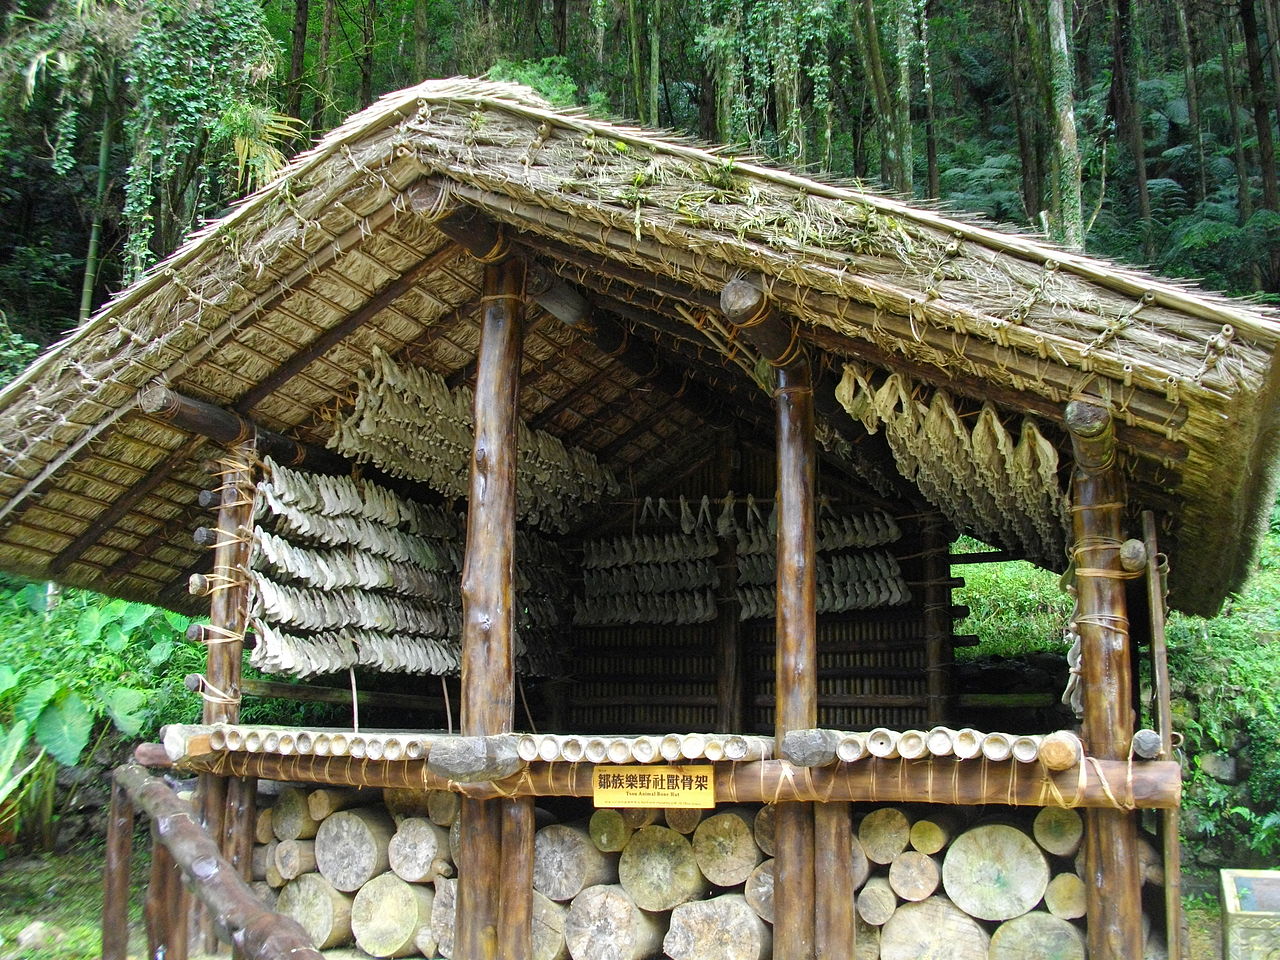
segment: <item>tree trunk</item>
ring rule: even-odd
[[[731,809],[711,816],[699,825],[693,836],[693,848],[696,861],[703,874],[712,884],[724,887],[734,886],[744,883],[763,856],[753,836],[753,816],[744,809]]]
[[[353,896],[338,890],[319,873],[307,873],[289,882],[280,893],[277,903],[278,912],[291,917],[299,923],[318,947],[323,950],[352,942],[351,915]]]
[[[663,930],[657,918],[640,909],[620,885],[590,885],[574,898],[564,922],[564,935],[567,948],[574,960],[643,960],[661,951]]]
[[[1223,74],[1223,81],[1226,91],[1232,132],[1233,150],[1237,179],[1238,220],[1240,224],[1247,222],[1253,215],[1253,206],[1248,161],[1244,140],[1243,126],[1240,116],[1239,92],[1231,65],[1233,61],[1232,38],[1234,31],[1231,25],[1227,24],[1223,28],[1221,35]]]
[[[331,60],[332,42],[337,16],[337,0],[324,0],[321,32],[316,55],[316,94],[313,107],[311,127],[316,130],[328,130],[334,121],[333,112],[335,89],[335,70]]]
[[[680,904],[672,911],[669,930],[662,942],[662,948],[671,960],[766,960],[772,956],[772,928],[762,920],[739,893],[729,893],[707,900]]]
[[[1112,84],[1108,109],[1116,124],[1118,139],[1130,153],[1134,166],[1134,181],[1138,204],[1138,213],[1142,226],[1142,242],[1144,257],[1154,259],[1154,228],[1148,188],[1144,141],[1141,120],[1137,113],[1133,52],[1131,0],[1112,0],[1113,29],[1112,40]]]
[[[933,200],[940,196],[940,173],[938,161],[936,108],[930,55],[928,26],[929,6],[927,2],[920,11],[919,26],[920,59],[923,72],[923,90],[925,98],[925,131],[927,170],[927,180],[926,197]]]
[[[1063,0],[1048,0],[1048,25],[1050,61],[1050,76],[1053,96],[1056,162],[1055,209],[1059,212],[1050,236],[1071,250],[1082,251],[1084,244],[1084,230],[1082,208],[1081,163],[1077,140],[1074,104],[1074,79],[1069,43],[1069,25]]]
[[[708,888],[708,882],[699,869],[692,846],[684,836],[667,827],[651,826],[637,830],[624,850],[618,865],[618,880],[641,909],[652,911],[669,910],[680,904],[701,896]]]
[[[435,892],[428,886],[408,883],[391,873],[384,873],[366,883],[355,896],[351,910],[351,929],[358,947],[374,957],[385,958],[405,957],[416,953],[418,933],[424,928],[429,929]]]
[[[688,835],[693,834],[707,811],[697,808],[673,808],[665,811],[664,818],[667,826],[679,834]]]
[[[1258,40],[1258,27],[1254,0],[1240,0],[1239,9],[1245,41],[1249,83],[1252,95],[1253,110],[1264,196],[1264,206],[1273,211],[1280,211],[1280,186],[1278,186],[1271,118],[1261,52]],[[1272,250],[1272,265],[1280,259],[1280,255]],[[1277,38],[1272,37],[1270,42],[1275,43]]]
[[[389,869],[388,848],[395,831],[394,823],[384,809],[370,807],[338,812],[325,820],[316,835],[315,850],[318,869],[337,889],[347,892],[354,892],[371,879]]]
[[[880,960],[987,960],[990,938],[978,923],[943,897],[933,897],[922,902],[903,904],[881,928]]]
[[[876,107],[876,117],[880,132],[881,158],[880,180],[883,184],[895,189],[902,179],[901,167],[902,153],[897,139],[899,130],[896,120],[895,104],[888,83],[873,0],[850,3],[850,20],[860,59],[869,81]]]
[[[358,63],[359,75],[358,101],[361,108],[371,105],[374,97],[373,84],[374,51],[377,9],[377,0],[366,0],[361,9],[360,50]]]
[[[430,62],[431,40],[429,16],[430,10],[428,0],[413,0],[413,53],[414,73],[413,82],[418,83],[430,76]]]
[[[1203,202],[1207,194],[1207,165],[1200,116],[1197,70],[1197,64],[1189,25],[1188,0],[1177,0],[1175,11],[1184,65],[1184,73],[1188,111],[1188,121],[1196,151],[1197,161],[1195,191],[1194,195],[1197,203]]]
[[[537,831],[534,847],[534,889],[553,900],[570,901],[586,887],[617,882],[618,876],[618,860],[616,856],[601,852],[593,842],[587,829],[579,825],[554,824]]]
[[[1011,5],[1010,32],[1011,48],[1010,96],[1014,111],[1021,162],[1021,189],[1025,215],[1034,222],[1042,208],[1042,190],[1037,131],[1035,121],[1036,114],[1028,100],[1028,91],[1031,87],[1026,62],[1023,56],[1025,33],[1020,4]]]
[[[923,854],[931,855],[939,853],[947,846],[956,830],[956,823],[954,815],[944,810],[935,812],[931,811],[928,818],[918,820],[912,824],[909,839],[911,848]]]
[[[109,182],[110,155],[113,139],[114,126],[112,116],[115,97],[115,75],[112,69],[107,78],[98,153],[98,165],[92,218],[81,291],[78,319],[82,323],[89,317],[101,262],[100,250],[101,238],[106,210],[106,200]]]
[[[1085,960],[1085,940],[1079,929],[1065,920],[1037,910],[1001,924],[992,935],[988,954],[989,960]]]
[[[943,881],[947,897],[970,916],[985,920],[1000,921],[1019,916],[1034,907],[1043,897],[1049,878],[1048,864],[1043,853],[1025,833],[1014,827],[1001,824],[991,824],[970,829],[953,841],[947,852],[943,868]]]
[[[285,114],[303,121],[301,109],[309,15],[309,0],[294,0],[294,12],[290,36],[291,50],[290,63],[286,83]]]
[[[858,836],[865,854],[872,863],[889,864],[907,848],[910,839],[911,821],[903,811],[895,807],[881,807],[866,815],[859,827]]]
[[[662,22],[661,0],[651,0],[652,8],[649,19],[648,39],[649,43],[649,92],[648,123],[652,126],[659,125],[659,101],[661,84],[660,37]]]
[[[645,88],[642,63],[640,14],[637,8],[637,0],[626,0],[632,75],[632,89],[635,100],[636,118],[642,125],[645,121],[644,111],[645,103]]]
[[[592,840],[601,852],[622,852],[635,829],[627,825],[620,810],[603,808],[593,813],[588,825],[588,830]]]
[[[448,840],[448,830],[422,818],[407,818],[401,821],[388,846],[388,858],[390,867],[395,874],[408,882],[419,883],[430,882],[438,876],[448,877],[454,874]]]

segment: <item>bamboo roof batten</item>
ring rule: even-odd
[[[824,183],[685,140],[553,109],[523,88],[456,78],[391,93],[331,133],[223,219],[209,225],[0,392],[0,566],[100,588],[122,570],[132,597],[155,600],[153,582],[184,576],[200,560],[162,527],[185,524],[203,482],[193,465],[204,445],[140,413],[136,395],[152,382],[254,418],[262,427],[316,447],[327,443],[355,400],[357,375],[380,353],[465,382],[476,350],[480,266],[450,232],[458,219],[480,238],[499,235],[531,261],[529,296],[538,307],[522,367],[521,416],[645,484],[691,469],[677,460],[708,448],[697,428],[721,416],[753,430],[762,420],[756,361],[773,355],[736,334],[720,312],[719,295],[727,285],[750,277],[815,363],[815,401],[831,408],[832,380],[846,361],[862,367],[870,385],[903,376],[933,409],[932,430],[958,416],[970,436],[965,471],[998,471],[1009,448],[987,451],[993,416],[1006,428],[1025,417],[1060,455],[1066,450],[1061,409],[1072,398],[1088,398],[1110,411],[1135,505],[1164,510],[1172,556],[1171,600],[1185,610],[1209,613],[1241,577],[1274,486],[1280,328],[1274,311],[1218,297],[846,184]],[[835,407],[818,422],[831,472],[849,472],[889,496],[895,462],[874,456],[886,443]],[[929,461],[912,484],[946,503],[957,528],[977,531],[1012,522],[979,485],[967,492]],[[1029,513],[1005,546],[1060,564],[1047,546],[1064,533],[1029,528]],[[981,437],[969,420],[985,416]]]

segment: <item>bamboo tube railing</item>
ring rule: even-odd
[[[820,767],[803,767],[781,760],[712,764],[718,802],[817,802],[840,801],[969,805],[995,803],[1016,806],[1055,806],[1112,809],[1168,809],[1177,807],[1181,797],[1181,771],[1176,761],[1109,761],[1090,758],[1070,769],[1054,772],[1039,762],[958,760],[953,757],[913,761],[869,759]],[[329,785],[449,790],[476,799],[530,796],[593,796],[594,764],[536,761],[514,775],[496,781],[460,782],[433,774],[422,760],[372,762],[353,758],[228,753],[195,758],[183,765],[187,770]]]
[[[322,956],[296,920],[268,911],[220,850],[217,842],[201,827],[193,810],[162,781],[134,763],[119,767],[114,774],[104,886],[103,927],[103,960],[125,960],[127,947],[128,881],[134,807],[144,811],[153,822],[158,870],[153,870],[153,886],[146,911],[152,955],[186,956],[186,922],[172,882],[171,862],[205,908],[219,934],[247,960],[321,960]]]

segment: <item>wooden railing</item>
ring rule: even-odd
[[[130,868],[135,809],[145,812],[150,820],[153,840],[152,866],[144,911],[148,943],[148,957],[185,960],[188,954],[190,894],[202,903],[219,936],[236,949],[236,955],[247,960],[321,960],[322,956],[296,920],[269,911],[219,850],[190,807],[165,782],[137,764],[126,764],[115,771],[113,776],[104,877],[103,932],[102,960],[125,960],[127,953]]]

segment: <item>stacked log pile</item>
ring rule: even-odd
[[[764,960],[772,956],[774,806],[756,804],[704,810],[597,809],[588,819],[559,822],[540,809],[533,870],[534,960],[646,960]],[[851,836],[858,938],[851,960],[1085,960],[1081,816],[1074,810],[1048,807],[1033,814],[1004,806],[975,820],[963,807],[881,807],[864,809]],[[261,892],[326,948],[353,946],[372,957],[452,957],[456,898],[457,797],[456,793],[285,788],[272,808],[260,814],[252,867]],[[1146,845],[1144,876],[1152,885],[1163,883],[1154,846]],[[1165,960],[1162,936],[1149,933],[1145,960]]]

